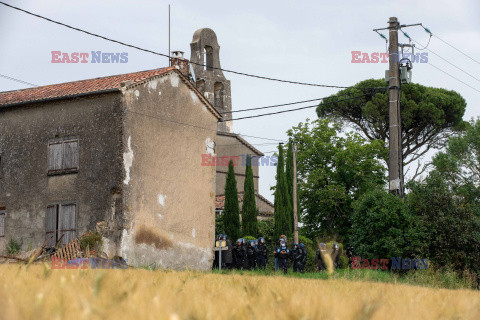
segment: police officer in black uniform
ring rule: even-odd
[[[302,250],[299,245],[300,244],[294,243],[294,246],[292,252],[293,271],[296,272],[300,272],[301,268],[301,264],[302,258],[303,257]]]
[[[307,259],[307,250],[304,244],[302,243],[300,243],[300,248],[302,251],[300,267],[300,272],[303,273],[305,272],[305,268]]]
[[[290,251],[287,247],[286,242],[282,240],[279,247],[276,250],[276,256],[278,259],[278,268],[284,272],[286,274],[288,270],[288,260],[290,257]]]
[[[250,240],[251,241],[248,241],[247,251],[246,249],[247,254],[248,266],[248,270],[254,270],[256,267],[256,261],[257,255],[256,253],[255,242],[254,240]]]
[[[265,243],[265,239],[261,237],[258,239],[257,254],[257,267],[260,269],[265,270],[265,269],[267,262],[267,247]]]
[[[241,270],[245,267],[244,266],[246,258],[246,253],[244,248],[242,239],[238,239],[234,248],[233,249],[233,258],[235,266],[236,269]]]

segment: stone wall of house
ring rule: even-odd
[[[216,183],[216,194],[221,195],[225,193],[226,178],[228,171],[228,161],[221,161],[224,156],[227,160],[233,157],[238,157],[237,165],[235,167],[235,172],[237,184],[237,192],[244,192],[244,187],[246,164],[246,155],[259,156],[255,152],[244,144],[242,144],[233,134],[224,134],[220,132],[218,133],[216,145],[216,154],[221,163],[216,166],[217,185]],[[254,165],[252,168],[254,179],[254,187],[256,192],[258,192],[259,166]]]
[[[211,267],[215,220],[215,167],[201,165],[203,153],[213,155],[216,136],[217,118],[197,93],[187,86],[184,80],[175,70],[159,77],[149,80],[145,83],[130,87],[125,92],[124,151],[123,160],[125,176],[123,182],[124,206],[127,222],[123,232],[119,250],[119,254],[134,265],[155,265],[165,268],[181,269],[186,268],[207,270]]]
[[[52,102],[32,103],[20,106],[0,108],[0,150],[1,155],[0,172],[0,207],[6,207],[5,228],[5,237],[0,238],[0,253],[5,253],[5,244],[12,238],[16,241],[22,243],[23,250],[39,247],[46,240],[45,221],[47,206],[54,204],[71,203],[76,204],[76,237],[87,231],[95,230],[97,222],[107,221],[110,231],[105,235],[113,242],[118,241],[123,222],[120,189],[122,185],[123,170],[121,128],[122,98],[120,93],[105,94]],[[78,138],[79,154],[79,165],[78,172],[54,175],[47,175],[49,141],[57,141],[67,138]]]

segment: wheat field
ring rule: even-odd
[[[431,319],[480,319],[480,293],[472,290],[458,290],[436,289],[396,284],[348,281],[341,279],[324,280],[306,279],[278,276],[258,276],[231,274],[227,275],[197,272],[153,271],[139,269],[117,270],[53,270],[46,264],[27,267],[23,265],[0,265],[0,319],[10,320],[21,319],[220,319]]]

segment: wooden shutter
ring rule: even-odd
[[[47,207],[46,220],[46,240],[48,240],[51,236],[51,238],[48,242],[46,247],[49,248],[54,246],[57,240],[57,205],[52,205],[54,206],[49,206]]]
[[[76,204],[68,204],[66,205],[62,205],[59,214],[59,233],[58,237],[61,237],[63,234],[62,244],[66,244],[75,238],[76,234]]]
[[[5,235],[5,208],[3,207],[1,208],[0,209],[0,237],[4,237]]]
[[[78,169],[78,141],[69,141],[64,143],[64,154],[63,169],[67,170]]]
[[[59,143],[53,143],[49,144],[48,165],[48,171],[54,171],[61,170],[62,168],[62,144],[61,142]]]

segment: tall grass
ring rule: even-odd
[[[115,270],[53,270],[47,265],[33,265],[29,267],[14,265],[1,265],[0,270],[0,319],[147,319],[385,319],[448,319],[453,318],[480,319],[480,293],[473,290],[451,290],[427,288],[402,284],[346,280],[358,276],[353,272],[335,273],[330,277],[325,273],[325,280],[301,278],[286,276],[241,275],[236,273],[222,275],[198,272],[153,271],[141,269]],[[371,273],[363,273],[363,279]]]

